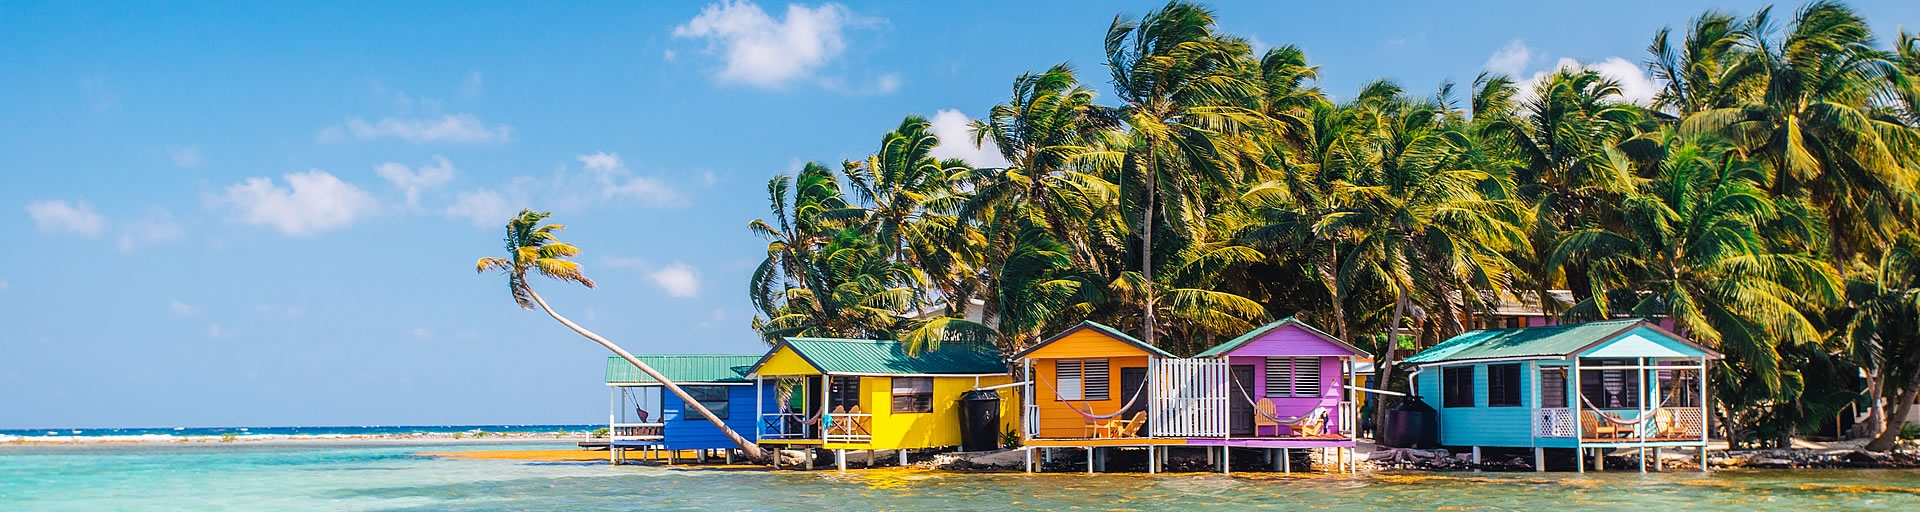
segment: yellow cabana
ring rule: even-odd
[[[958,400],[966,391],[1009,384],[1012,380],[992,347],[953,343],[910,357],[898,341],[809,338],[784,338],[753,366],[751,376],[757,386],[778,387],[772,395],[778,404],[758,408],[759,444],[794,447],[814,446],[837,451],[842,464],[846,450],[900,450],[903,461],[907,450],[961,445],[961,430]],[[1016,396],[1002,386],[999,431],[1008,433],[1017,424]]]

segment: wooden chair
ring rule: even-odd
[[[1327,411],[1323,408],[1316,408],[1310,413],[1308,418],[1304,420],[1297,425],[1298,434],[1303,437],[1314,437],[1324,435],[1324,432],[1327,420]]]
[[[1095,419],[1082,416],[1084,422],[1086,434],[1082,437],[1089,438],[1099,438],[1104,427],[1103,423]]]
[[[1140,430],[1146,422],[1146,411],[1140,411],[1135,414],[1132,419],[1127,421],[1117,434],[1116,437],[1127,438],[1137,437]]]
[[[1604,420],[1597,414],[1591,411],[1581,411],[1580,421],[1583,437],[1592,438],[1609,438],[1618,437],[1619,429],[1611,423]]]
[[[1659,409],[1654,412],[1653,420],[1655,429],[1654,437],[1665,438],[1675,437],[1675,418],[1672,412],[1666,409]]]
[[[1255,404],[1258,411],[1254,418],[1255,432],[1256,437],[1261,436],[1261,428],[1270,427],[1274,430],[1273,436],[1277,437],[1285,435],[1283,431],[1287,427],[1269,418],[1277,417],[1275,404],[1268,398],[1262,398]]]
[[[834,406],[829,413],[828,420],[829,423],[826,435],[848,435],[849,430],[845,416],[846,411],[844,406]]]
[[[862,436],[871,436],[870,429],[867,423],[871,419],[863,415],[860,406],[856,405],[847,410],[848,417],[846,422],[849,435]]]

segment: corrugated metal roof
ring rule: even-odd
[[[1418,364],[1463,360],[1474,360],[1539,356],[1567,356],[1596,343],[1633,329],[1644,322],[1638,319],[1619,319],[1553,326],[1490,330],[1477,330],[1463,333],[1406,359],[1403,363]]]
[[[1290,323],[1305,329],[1310,332],[1337,346],[1356,354],[1365,357],[1368,353],[1334,337],[1294,317],[1290,316],[1255,329],[1196,355],[1195,358],[1206,358],[1224,355],[1257,338],[1280,327]]]
[[[761,356],[755,355],[720,355],[703,354],[699,355],[634,355],[642,362],[676,383],[689,382],[715,383],[722,382],[747,382],[746,375]],[[656,381],[619,356],[609,356],[604,382],[611,383],[656,383]]]
[[[909,356],[900,342],[891,340],[866,340],[823,338],[786,338],[782,342],[823,373],[860,374],[988,374],[1005,373],[1007,368],[997,355],[997,350],[990,346],[973,344],[951,343],[942,344],[938,350],[927,351],[916,356]]]

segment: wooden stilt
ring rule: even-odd
[[[1536,472],[1545,472],[1544,463],[1544,448],[1540,447],[1534,447],[1534,464]]]
[[[874,450],[870,449],[866,451],[866,467],[870,468],[874,467],[875,457]],[[1029,465],[1031,461],[1031,451],[1027,450],[1026,452]]]
[[[1481,472],[1480,467],[1482,460],[1481,447],[1477,446],[1473,446],[1471,449],[1471,460],[1475,467],[1473,472]]]
[[[1576,473],[1584,473],[1586,464],[1584,459],[1585,455],[1585,448],[1576,448]]]
[[[846,452],[844,449],[836,450],[836,464],[838,471],[844,473],[846,470]]]
[[[1094,473],[1095,466],[1094,461],[1095,448],[1091,447],[1087,447],[1087,463],[1088,473],[1091,477]]]
[[[1637,457],[1639,461],[1639,472],[1643,474],[1647,472],[1647,448],[1643,446],[1637,450]]]
[[[1150,445],[1146,447],[1148,463],[1147,461],[1148,470],[1150,475],[1158,473],[1157,472],[1158,461],[1154,446]]]
[[[1285,448],[1281,449],[1282,458],[1281,456],[1283,470],[1283,474],[1291,475],[1291,466],[1290,457],[1291,449]]]
[[[909,465],[909,449],[903,448],[899,450],[899,464],[901,467],[905,467]]]
[[[1652,469],[1657,472],[1663,471],[1662,449],[1659,447],[1652,447]]]
[[[1221,469],[1223,474],[1230,475],[1231,473],[1231,447],[1227,446],[1220,447],[1222,452]]]
[[[1027,448],[1023,450],[1025,454],[1025,471],[1030,474],[1034,472],[1033,448]]]
[[[1700,472],[1704,473],[1708,472],[1708,462],[1709,458],[1708,453],[1708,448],[1704,445],[1699,446]]]

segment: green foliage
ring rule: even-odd
[[[608,428],[603,427],[593,430],[590,434],[590,438],[604,438],[609,436],[610,432]]]
[[[219,442],[226,443],[233,442],[237,440],[237,435],[233,433],[223,433],[219,438]]]
[[[1282,45],[1256,56],[1245,39],[1220,30],[1212,10],[1178,0],[1138,17],[1116,16],[1102,41],[1112,99],[1104,106],[1065,64],[1015,77],[1009,98],[973,125],[969,143],[996,148],[1006,164],[936,159],[930,150],[940,143],[922,118],[910,115],[882,136],[874,154],[831,168],[813,163],[768,182],[771,215],[748,226],[769,245],[748,295],[760,312],[752,326],[768,340],[797,335],[898,338],[921,349],[947,342],[993,342],[1010,354],[1085,318],[1116,326],[1175,353],[1196,353],[1271,318],[1298,314],[1383,356],[1380,377],[1391,384],[1391,348],[1418,350],[1458,334],[1506,297],[1519,297],[1568,320],[1633,317],[1668,320],[1679,332],[1726,354],[1714,367],[1715,411],[1739,442],[1773,443],[1830,417],[1871,387],[1890,400],[1920,387],[1920,242],[1913,221],[1920,213],[1920,36],[1900,33],[1891,49],[1876,47],[1867,22],[1843,4],[1819,0],[1778,21],[1769,7],[1744,17],[1709,11],[1679,32],[1662,29],[1649,46],[1649,70],[1664,83],[1649,104],[1635,104],[1614,79],[1594,70],[1563,68],[1523,90],[1512,77],[1483,73],[1459,100],[1451,83],[1428,95],[1376,80],[1334,102],[1315,85],[1320,74],[1300,48]],[[1558,303],[1553,290],[1570,290],[1572,301]]]
[[[1023,438],[1020,432],[1016,429],[1011,429],[1001,433],[1001,442],[1004,450],[1015,450],[1021,448],[1023,444]]]

